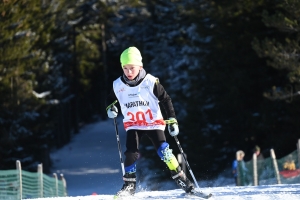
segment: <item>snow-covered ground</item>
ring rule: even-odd
[[[57,200],[100,200],[113,199],[113,195],[120,189],[123,183],[120,161],[117,145],[116,137],[113,120],[107,120],[88,125],[81,129],[80,133],[73,137],[71,143],[51,154],[54,164],[53,172],[60,174],[63,173],[67,182],[67,187],[68,197],[52,198],[39,198],[39,200],[46,200],[50,199]],[[202,191],[215,195],[210,199],[227,200],[248,200],[252,199],[263,200],[285,200],[289,199],[294,200],[300,199],[300,184],[279,185],[236,187],[233,184],[233,179],[228,179],[221,177],[212,183],[203,182],[199,181],[198,183]],[[151,183],[138,182],[137,191],[136,195],[130,199],[200,199],[199,197],[186,196],[181,189],[176,189],[175,183],[171,180],[166,180],[166,182],[162,183],[164,191],[160,187],[160,191],[152,191]],[[122,144],[122,150],[125,151],[125,133],[120,119],[118,119],[119,127],[120,140]]]
[[[212,192],[214,196],[209,199],[214,200],[300,200],[300,195],[299,184],[295,184],[291,185],[279,185],[265,186],[253,187],[249,186],[245,187],[224,187],[204,188],[203,191]],[[162,191],[150,191],[138,192],[134,197],[130,197],[127,199],[150,199],[154,200],[171,199],[184,199],[182,200],[191,199],[202,199],[198,197],[187,196],[179,189],[174,190]],[[113,195],[104,195],[98,194],[100,195],[80,196],[74,197],[70,197],[52,198],[58,200],[109,200],[113,199]],[[38,200],[49,200],[49,198],[42,198]]]

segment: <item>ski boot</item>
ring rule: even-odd
[[[186,193],[190,193],[194,188],[194,184],[187,178],[186,174],[182,171],[180,167],[179,167],[175,170],[171,170],[171,173],[172,177],[180,188],[182,188]]]
[[[136,187],[136,174],[134,173],[128,174],[130,173],[126,173],[123,177],[124,182],[123,186],[119,192],[117,192],[116,196],[115,194],[115,198],[119,197],[120,196],[127,196],[134,195]]]

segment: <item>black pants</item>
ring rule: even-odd
[[[132,165],[138,159],[139,153],[139,145],[140,141],[143,136],[147,136],[151,141],[156,150],[157,151],[159,147],[160,147],[162,143],[166,142],[166,139],[164,131],[160,130],[128,130],[127,132],[126,145],[125,158],[125,164],[124,162],[125,167]]]

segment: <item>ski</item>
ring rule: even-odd
[[[211,193],[208,194],[201,191],[198,191],[194,189],[192,190],[190,191],[192,192],[186,193],[189,195],[196,196],[201,198],[208,199],[213,196],[212,195]]]
[[[119,199],[117,200],[127,199],[132,197],[132,195],[114,195],[113,199]]]
[[[129,197],[129,198],[133,195],[127,194],[129,195],[114,195],[113,199],[123,199]]]
[[[118,200],[127,199],[135,199],[137,198],[133,196],[135,195],[133,195],[128,192],[124,192],[114,195],[113,199],[120,199]]]
[[[205,193],[199,190],[195,189],[194,189],[187,193],[182,193],[181,196],[185,196],[185,198],[200,197],[198,198],[204,199],[208,199],[213,196],[211,193]],[[140,199],[139,195],[136,196],[133,194],[128,193],[130,192],[124,191],[113,196],[113,199],[118,200],[125,200],[130,199],[132,200],[136,199]],[[151,197],[152,200],[152,196],[147,196],[150,197]],[[136,194],[138,194],[137,192]]]
[[[137,200],[141,198],[131,195],[126,195],[128,196],[124,195],[120,196],[116,195],[114,195],[113,199],[116,200],[129,200],[127,199],[133,200]]]

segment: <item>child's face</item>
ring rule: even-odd
[[[139,72],[142,67],[140,66],[129,64],[123,66],[123,71],[126,76],[129,80],[133,80],[139,73]]]

